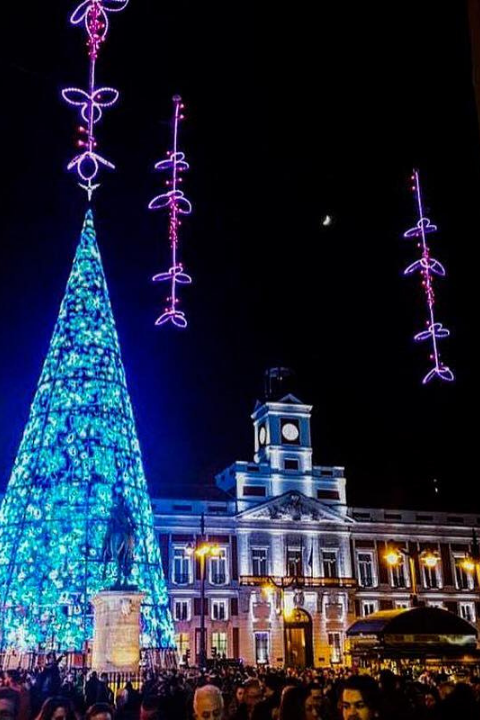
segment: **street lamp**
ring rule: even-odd
[[[477,585],[480,589],[480,550],[478,541],[475,530],[473,530],[472,547],[472,552],[466,556],[461,564],[464,570],[472,574],[476,572]]]
[[[401,565],[403,561],[403,557],[407,557],[409,564],[409,570],[411,581],[411,600],[413,608],[418,605],[417,583],[415,563],[416,557],[422,564],[431,569],[435,569],[439,561],[438,553],[429,551],[424,551],[420,553],[416,550],[411,551],[404,548],[397,548],[391,545],[384,556],[386,561],[392,568]]]
[[[199,659],[199,666],[204,669],[207,660],[205,636],[205,591],[206,569],[206,561],[207,557],[219,557],[221,550],[216,543],[203,542],[195,548],[187,546],[186,550],[188,554],[193,555],[199,559],[200,569],[201,590],[200,603],[200,636]]]

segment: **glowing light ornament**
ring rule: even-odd
[[[425,293],[428,315],[426,322],[426,329],[416,334],[413,339],[418,342],[426,341],[431,342],[432,350],[430,357],[434,364],[433,368],[423,378],[424,385],[436,377],[442,380],[450,382],[455,379],[452,370],[442,362],[438,346],[438,341],[448,337],[451,332],[435,319],[435,297],[433,285],[434,275],[444,277],[446,273],[443,265],[437,260],[431,256],[427,240],[427,235],[436,232],[437,228],[424,213],[419,175],[419,171],[414,169],[411,179],[413,184],[412,189],[416,196],[418,211],[418,221],[416,225],[405,232],[403,237],[407,239],[415,239],[418,247],[421,251],[421,258],[408,266],[403,275],[410,275],[416,272],[420,273],[422,279],[421,283]]]
[[[170,294],[164,311],[156,321],[155,325],[160,326],[170,322],[180,328],[185,328],[187,324],[185,313],[178,309],[177,284],[192,284],[192,278],[184,271],[183,264],[178,259],[179,227],[181,223],[180,216],[191,214],[192,206],[179,186],[182,182],[181,174],[190,168],[183,152],[178,151],[178,131],[180,121],[184,119],[182,112],[184,108],[180,96],[173,96],[174,109],[172,125],[173,129],[173,150],[167,152],[167,159],[159,162],[155,166],[156,170],[167,172],[166,191],[152,199],[148,207],[152,210],[168,208],[169,214],[169,236],[171,251],[171,265],[168,272],[159,273],[152,278],[155,282],[170,282]]]
[[[115,104],[119,96],[118,91],[110,87],[96,87],[96,65],[100,47],[105,40],[109,29],[108,13],[122,11],[130,0],[84,0],[71,15],[70,22],[74,25],[84,25],[88,36],[87,43],[89,59],[89,78],[87,91],[71,87],[63,90],[62,95],[66,102],[80,109],[81,124],[78,128],[79,135],[77,146],[84,149],[71,160],[67,167],[68,170],[74,170],[80,179],[79,186],[86,191],[90,202],[94,191],[101,185],[95,182],[101,166],[112,169],[116,168],[111,162],[96,152],[97,142],[95,135],[95,126],[102,117],[103,109]]]

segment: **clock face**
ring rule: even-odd
[[[282,437],[289,442],[293,442],[297,440],[299,436],[299,431],[297,426],[290,422],[286,422],[282,427]]]
[[[260,445],[264,445],[266,441],[266,430],[264,426],[261,426],[259,430],[259,441]]]

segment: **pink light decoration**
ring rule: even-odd
[[[192,278],[184,270],[182,263],[178,261],[179,228],[181,224],[180,215],[190,215],[193,206],[178,186],[182,181],[181,174],[189,169],[184,153],[178,150],[178,133],[180,121],[184,119],[182,112],[184,108],[180,96],[173,96],[174,110],[172,123],[173,133],[173,150],[167,152],[167,159],[160,161],[155,165],[155,169],[168,173],[165,183],[166,191],[153,198],[148,206],[150,210],[169,209],[169,238],[171,250],[171,266],[167,272],[156,274],[152,279],[156,282],[170,282],[170,294],[167,298],[167,304],[163,311],[154,324],[160,326],[169,322],[180,328],[186,328],[188,323],[184,312],[178,309],[177,284],[192,284]]]
[[[103,109],[112,106],[117,102],[119,94],[116,89],[109,87],[95,88],[96,64],[100,48],[108,33],[109,25],[108,14],[112,12],[119,12],[127,6],[129,0],[84,0],[75,10],[69,20],[74,25],[84,25],[88,36],[87,43],[89,62],[89,78],[87,91],[74,87],[63,89],[62,94],[65,101],[71,105],[79,108],[82,125],[78,129],[80,135],[76,145],[83,150],[71,160],[67,167],[68,170],[75,170],[80,180],[79,186],[86,191],[90,202],[94,191],[101,185],[94,182],[102,165],[111,169],[116,168],[113,164],[95,151],[97,144],[94,129],[95,124],[100,120],[103,114]]]
[[[456,378],[450,368],[442,363],[438,346],[438,341],[448,337],[451,332],[435,319],[435,297],[433,285],[434,276],[444,277],[446,274],[444,266],[437,260],[431,256],[426,236],[437,231],[437,227],[424,214],[419,174],[419,170],[414,170],[411,179],[413,184],[412,189],[416,196],[419,218],[417,224],[405,232],[403,237],[407,239],[413,239],[417,241],[417,246],[421,251],[421,258],[408,266],[403,275],[410,275],[416,272],[420,273],[422,286],[425,292],[427,311],[426,329],[416,334],[413,339],[418,342],[425,341],[431,342],[432,351],[429,357],[433,362],[434,366],[424,377],[422,383],[426,384],[436,377],[442,380],[450,382]]]

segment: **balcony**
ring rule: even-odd
[[[240,577],[240,585],[245,586],[260,587],[270,583],[278,587],[282,587],[285,589],[289,587],[294,588],[304,587],[305,588],[353,588],[357,587],[357,582],[355,578],[349,577],[322,577],[300,576],[266,576],[244,575]]]
[[[225,585],[227,581],[226,575],[225,573],[221,574],[219,574],[215,573],[210,576],[210,583],[214,585]]]

